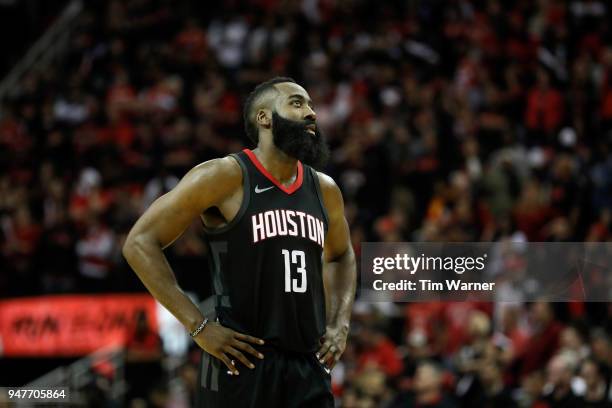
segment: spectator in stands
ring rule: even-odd
[[[569,351],[575,354],[578,358],[580,363],[589,356],[590,351],[584,337],[585,335],[581,332],[580,325],[577,323],[565,327],[561,332],[559,342],[560,348],[560,352],[565,351]]]
[[[65,207],[59,206],[55,211],[52,221],[50,220],[41,237],[39,250],[40,260],[37,264],[38,269],[41,275],[41,285],[44,292],[59,293],[74,292],[77,288],[77,277],[73,275],[76,268],[77,258],[76,253],[77,231],[76,227],[69,217]]]
[[[81,290],[92,293],[99,292],[107,292],[112,286],[111,278],[113,271],[111,260],[115,246],[115,241],[113,232],[102,223],[97,214],[90,212],[85,220],[85,230],[84,235],[76,242],[76,253],[78,257],[78,264],[81,281],[80,286]]]
[[[502,366],[499,362],[492,360],[488,360],[481,365],[479,372],[479,380],[482,386],[482,391],[480,395],[474,398],[470,403],[474,406],[485,408],[514,408],[518,406],[514,400],[510,389],[504,385]]]
[[[380,323],[368,322],[361,329],[356,339],[358,346],[358,369],[364,369],[367,367],[376,367],[390,377],[398,376],[402,371],[403,364],[396,345],[385,335]]]
[[[543,391],[545,383],[545,375],[543,370],[536,370],[527,375],[522,378],[520,387],[518,390],[518,403],[521,408],[550,408],[548,403],[544,401]]]
[[[151,385],[163,379],[162,363],[163,352],[161,338],[158,333],[151,328],[146,311],[142,310],[137,313],[135,317],[133,326],[130,328],[125,340],[126,354],[126,380],[130,386],[127,399],[131,403],[132,400],[140,400],[148,398],[151,390]]]
[[[593,359],[586,359],[580,368],[580,377],[584,380],[586,388],[581,398],[581,406],[585,408],[599,408],[610,407],[612,404],[612,400],[609,394],[609,384],[606,380],[603,370],[603,366]]]
[[[34,290],[38,290],[38,280],[34,278],[35,274],[35,253],[37,252],[40,238],[43,230],[39,224],[33,219],[31,210],[27,204],[23,203],[16,208],[13,216],[8,222],[3,225],[6,239],[3,252],[6,257],[11,275],[9,281],[19,295],[30,294]]]
[[[443,389],[443,377],[441,369],[434,363],[430,361],[424,361],[418,365],[413,379],[412,392],[400,394],[390,408],[400,408],[406,406],[424,408],[450,408],[458,406],[447,395]]]
[[[557,350],[559,343],[559,336],[563,326],[556,320],[551,304],[541,301],[533,304],[530,311],[532,333],[529,340],[529,347],[526,348],[521,358],[522,365],[521,374],[525,375],[545,365]]]
[[[576,357],[571,353],[566,352],[555,355],[549,362],[547,368],[547,383],[545,387],[545,401],[549,404],[550,408],[571,408],[579,406],[579,400],[572,390],[572,381],[576,367]]]
[[[592,331],[591,336],[591,345],[592,355],[594,359],[608,367],[612,367],[612,342],[609,335],[606,331],[601,328],[597,328]]]
[[[387,376],[380,369],[373,366],[369,366],[359,373],[354,379],[352,389],[348,390],[347,395],[342,401],[347,407],[354,406],[355,408],[368,407],[375,407],[386,406],[394,395],[393,391],[389,386]]]
[[[473,400],[484,399],[483,392],[483,383],[479,380],[484,367],[487,363],[492,364],[497,364],[497,361],[491,361],[493,357],[490,352],[491,343],[490,332],[490,321],[487,315],[482,312],[477,311],[473,311],[469,317],[468,326],[468,339],[463,346],[456,354],[454,362],[459,379],[456,392],[463,406],[469,406]],[[492,374],[488,372],[485,374]]]
[[[526,115],[525,119],[527,127],[531,133],[529,143],[532,144],[550,144],[563,119],[564,109],[564,103],[562,94],[552,86],[550,76],[545,69],[541,68],[537,71],[536,80],[536,84],[529,92],[527,96]]]

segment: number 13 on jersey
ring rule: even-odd
[[[305,253],[301,250],[294,250],[290,251],[286,249],[282,249],[282,254],[284,258],[285,272],[285,292],[305,293],[307,288],[307,276],[305,266]],[[297,273],[299,273],[299,277],[295,278],[291,278],[291,264],[297,265]]]

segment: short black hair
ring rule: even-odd
[[[254,121],[251,121],[251,112],[255,103],[260,96],[272,88],[275,84],[287,82],[296,83],[296,81],[288,77],[276,77],[258,84],[252,92],[248,96],[245,102],[243,113],[244,125],[246,134],[250,140],[257,144],[259,139],[257,126]]]

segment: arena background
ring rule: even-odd
[[[327,171],[342,188],[356,255],[363,241],[611,241],[612,189],[612,17],[609,3],[597,0],[531,0],[285,1],[265,0],[212,2],[148,0],[104,1],[38,1],[0,0],[1,83],[0,88],[0,386],[22,386],[59,366],[71,367],[40,380],[46,385],[81,379],[78,387],[88,406],[190,406],[193,402],[199,351],[151,299],[119,253],[126,233],[142,211],[196,164],[249,146],[243,131],[242,102],[256,84],[277,75],[291,76],[305,87],[314,101],[319,124],[333,149]],[[555,407],[549,392],[591,395],[601,387],[610,396],[612,308],[609,303],[520,303],[504,306],[479,302],[371,304],[356,301],[348,348],[333,374],[334,391],[342,407],[399,407],[430,399],[434,407]],[[196,223],[166,253],[181,285],[200,301],[211,293],[200,226]],[[106,342],[125,346],[125,351],[85,357]]]

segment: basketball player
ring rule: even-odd
[[[247,135],[257,144],[257,148],[200,164],[189,171],[175,188],[154,202],[131,229],[123,249],[124,256],[152,295],[184,324],[204,352],[200,372],[200,407],[333,407],[329,372],[345,349],[356,280],[355,263],[340,191],[332,179],[310,167],[322,165],[328,154],[327,147],[316,125],[316,116],[308,93],[290,78],[276,78],[257,86],[246,102],[244,115]],[[197,216],[202,219],[209,249],[209,262],[213,281],[215,318],[205,315],[181,290],[162,251],[182,234]]]

